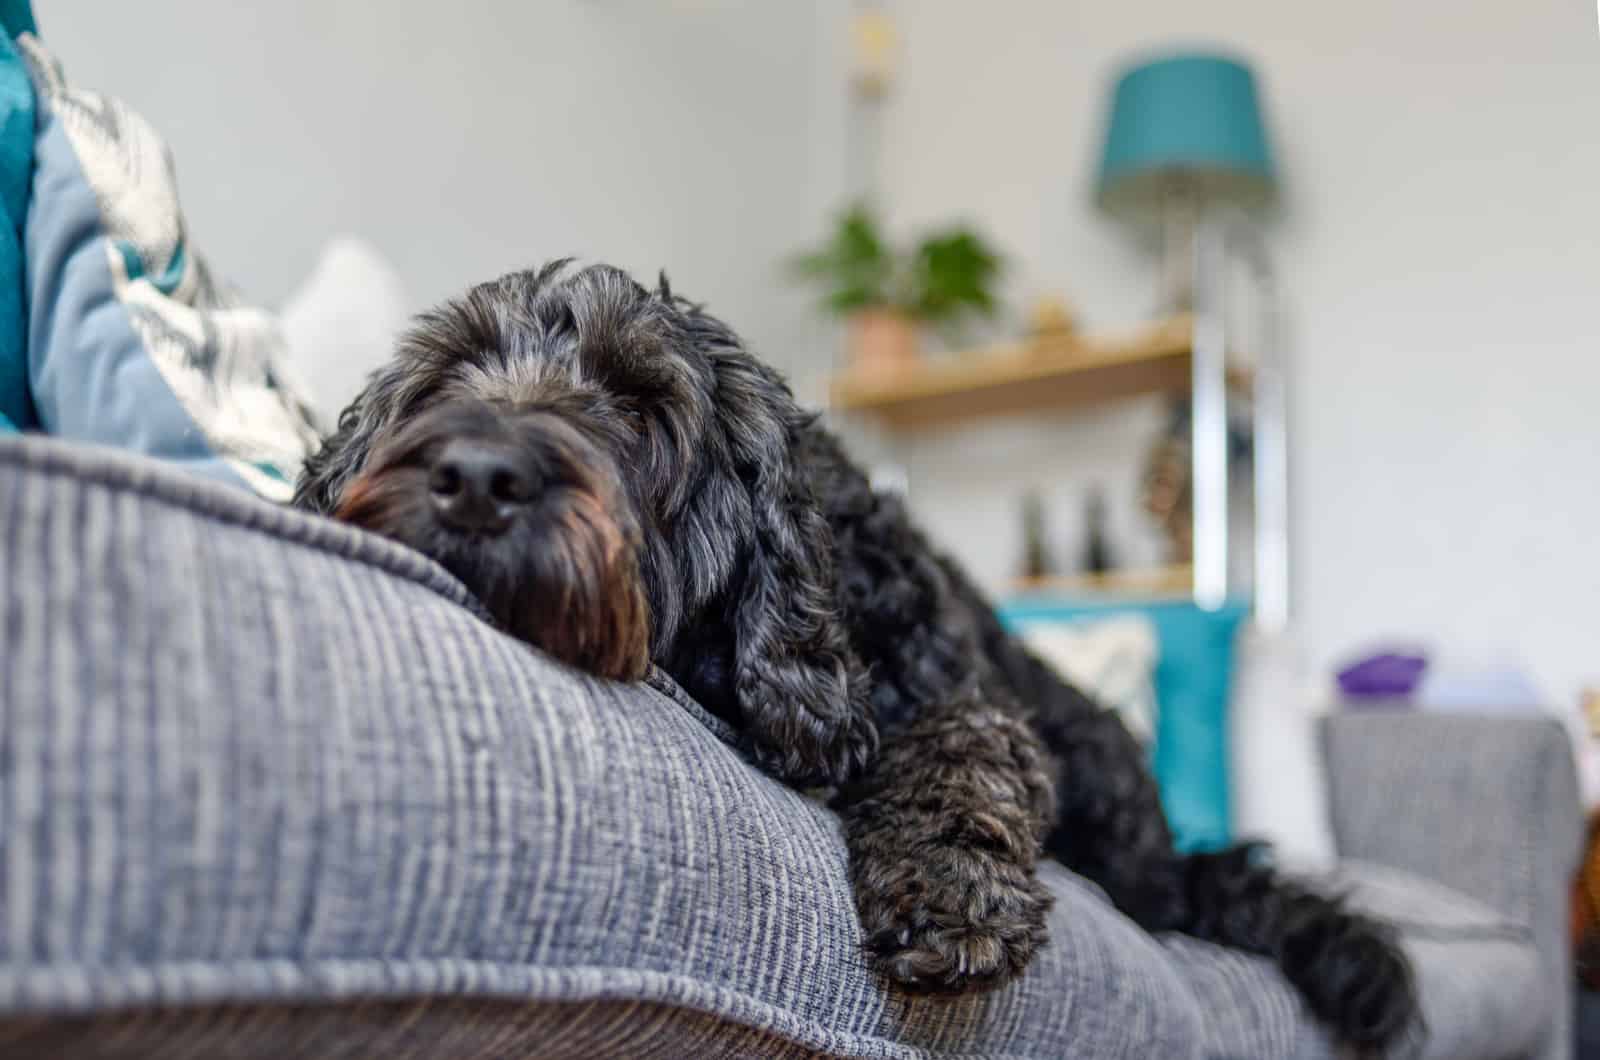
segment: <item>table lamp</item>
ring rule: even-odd
[[[1163,282],[1161,311],[1167,315],[1192,308],[1193,261],[1191,248],[1195,223],[1204,210],[1223,203],[1256,210],[1271,203],[1276,183],[1253,72],[1240,61],[1213,54],[1179,54],[1129,67],[1116,80],[1096,188],[1097,204],[1117,218],[1137,222],[1158,221],[1162,234]]]

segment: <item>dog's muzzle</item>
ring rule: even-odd
[[[569,663],[601,676],[629,680],[642,677],[649,664],[650,624],[639,563],[639,524],[623,493],[612,458],[576,424],[551,411],[502,409],[475,401],[449,402],[399,423],[375,442],[365,466],[342,490],[333,516],[402,542],[438,561],[474,593],[505,630]]]

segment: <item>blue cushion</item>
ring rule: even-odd
[[[1216,611],[1204,611],[1188,601],[1112,602],[1033,598],[1014,601],[1001,608],[1001,617],[1015,629],[1032,622],[1070,620],[1130,613],[1146,616],[1157,629],[1159,657],[1154,678],[1158,708],[1152,766],[1167,814],[1180,847],[1187,850],[1216,848],[1230,842],[1229,734],[1228,719],[1236,632],[1249,607],[1234,601]]]
[[[25,222],[28,381],[40,429],[53,435],[136,450],[277,500],[286,500],[303,458],[318,440],[305,405],[288,384],[281,361],[286,343],[275,317],[246,303],[213,273],[187,241],[168,151],[150,125],[118,101],[68,84],[58,63],[30,33],[17,38],[37,100],[33,145],[33,187]]]

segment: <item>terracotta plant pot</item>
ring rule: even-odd
[[[850,320],[850,345],[853,370],[863,375],[876,376],[896,374],[916,365],[920,361],[918,328],[916,322],[904,314],[891,309],[875,308],[859,311]]]

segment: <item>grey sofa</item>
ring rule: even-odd
[[[39,438],[0,440],[0,1056],[444,1057],[1330,1057],[1330,1046],[1268,963],[1183,938],[1150,938],[1113,910],[1093,886],[1052,865],[1052,942],[1021,981],[987,995],[944,1001],[892,990],[862,961],[836,820],[826,809],[747,766],[720,725],[662,677],[632,688],[590,680],[491,630],[457,582],[422,557],[367,534],[277,508],[152,462]],[[1354,860],[1330,883],[1399,925],[1418,968],[1432,1035],[1425,1055],[1450,1059],[1565,1056],[1564,884],[1579,847],[1577,799],[1564,737],[1551,725],[1404,717],[1340,717],[1326,733],[1339,841]]]

